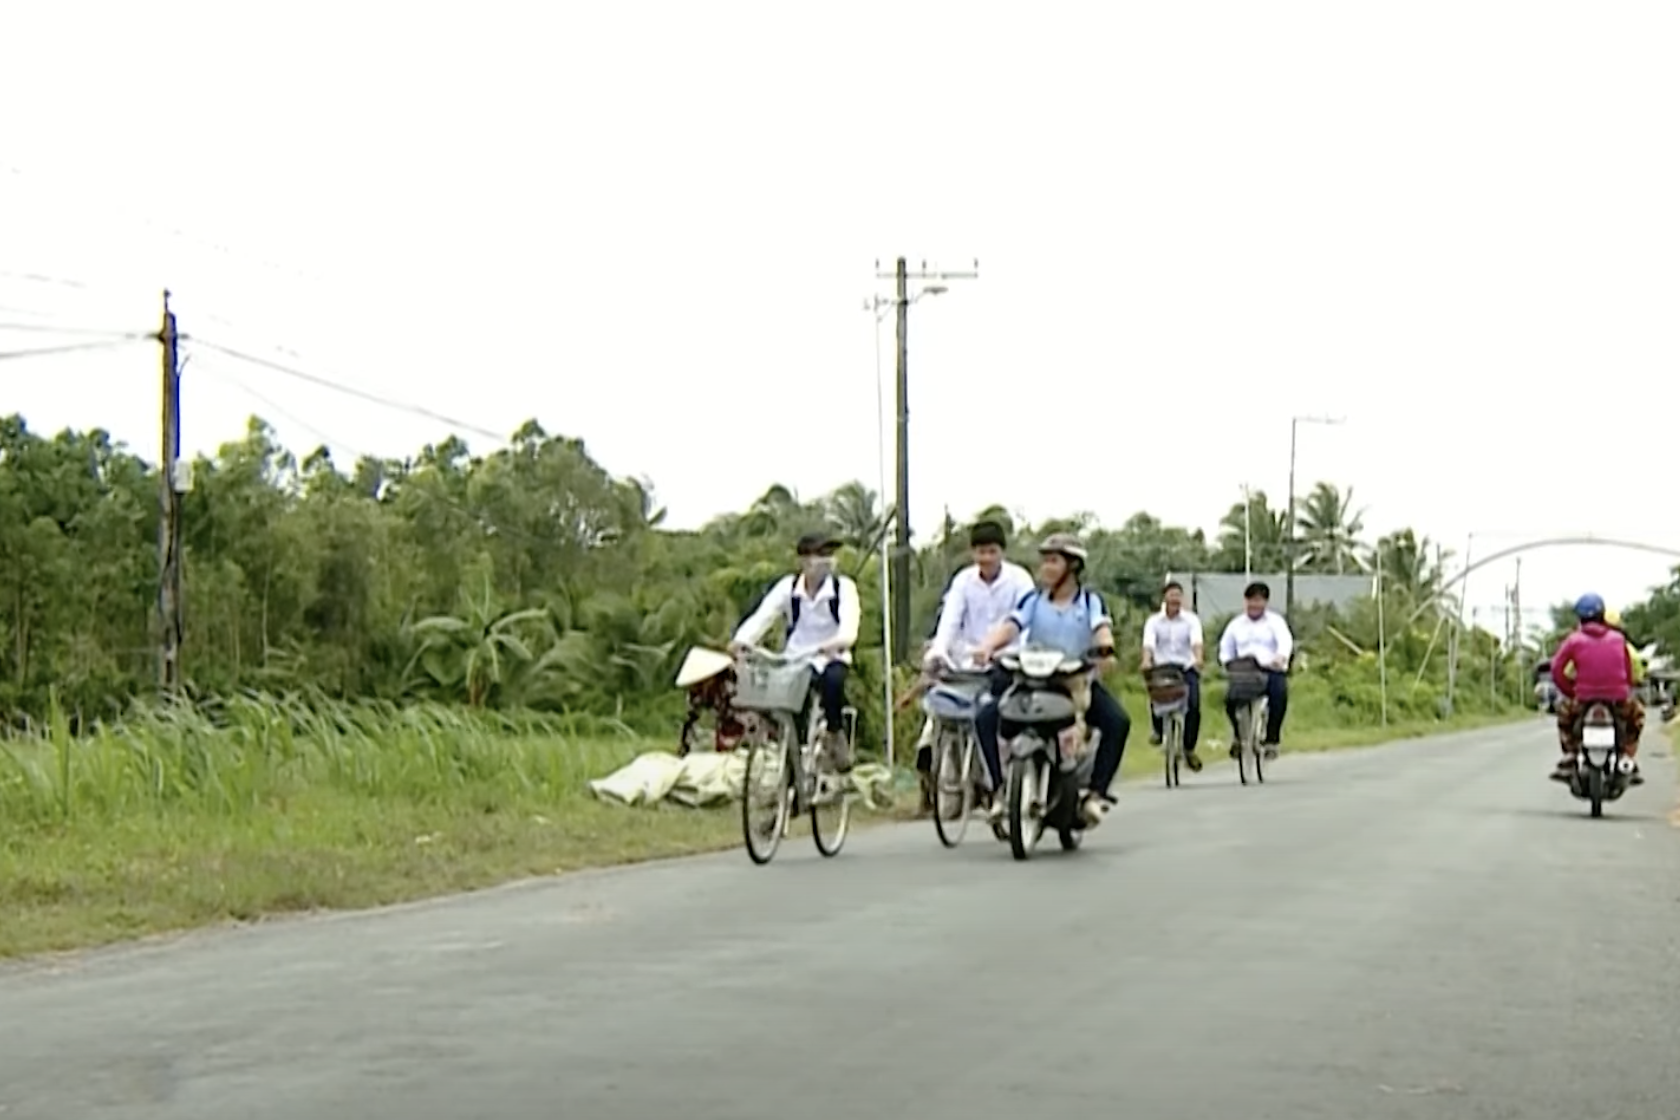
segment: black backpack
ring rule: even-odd
[[[794,584],[790,591],[789,620],[785,637],[791,637],[799,622],[801,613],[801,597],[797,594],[799,576],[795,575]],[[830,600],[831,613],[836,625],[840,620],[840,599],[842,587],[837,576],[831,575],[829,579],[834,582],[834,594]],[[818,589],[820,593],[821,584]]]

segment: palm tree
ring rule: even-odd
[[[886,512],[878,508],[878,495],[860,482],[854,481],[846,484],[827,496],[822,503],[827,522],[832,525],[837,536],[847,545],[861,552],[868,552],[874,548],[886,523]]]
[[[1296,539],[1301,547],[1300,570],[1345,574],[1349,569],[1363,571],[1361,535],[1363,531],[1363,510],[1353,509],[1353,491],[1351,487],[1344,492],[1328,482],[1318,482],[1298,507],[1296,517]]]
[[[1437,560],[1437,551],[1426,537],[1418,537],[1408,528],[1383,536],[1376,545],[1384,588],[1401,593],[1403,599],[1415,607],[1437,596],[1445,582],[1444,561],[1448,553],[1441,551]],[[1446,608],[1451,597],[1443,597],[1441,607]]]
[[[1215,562],[1223,571],[1241,571],[1244,563],[1246,534],[1252,556],[1251,568],[1257,572],[1279,572],[1285,567],[1286,512],[1271,510],[1265,491],[1253,490],[1246,501],[1234,503],[1219,523]]]

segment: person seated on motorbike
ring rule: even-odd
[[[975,664],[989,664],[996,653],[1018,639],[1025,645],[1057,649],[1069,657],[1084,658],[1094,647],[1108,651],[1101,664],[1113,657],[1112,621],[1100,596],[1082,586],[1082,574],[1089,557],[1087,551],[1076,535],[1056,532],[1040,543],[1039,587],[1023,597],[1012,612],[971,652]],[[1088,823],[1099,823],[1115,802],[1109,790],[1119,770],[1130,728],[1129,716],[1101,682],[1083,675],[1068,688],[1081,715],[1099,734],[1090,787],[1081,809]],[[976,720],[977,735],[995,789],[1002,788],[1003,778],[998,741],[1001,718],[995,703],[982,708]],[[994,675],[994,695],[1000,695],[1008,685],[1007,675]],[[1002,798],[994,798],[991,814],[995,820],[1002,812]]]
[[[1632,682],[1636,690],[1645,682],[1647,667],[1638,650],[1627,637],[1621,616],[1614,608],[1607,608],[1605,612],[1605,624],[1622,635],[1627,642],[1632,670]]]
[[[1169,580],[1164,586],[1162,610],[1146,621],[1143,629],[1141,667],[1145,672],[1157,666],[1174,665],[1182,670],[1187,690],[1183,748],[1185,762],[1193,772],[1202,771],[1203,763],[1196,751],[1201,721],[1200,698],[1200,675],[1204,654],[1204,633],[1201,621],[1194,613],[1183,608],[1183,585],[1176,580]],[[1152,733],[1150,743],[1160,745],[1162,741],[1162,720],[1154,714],[1151,706]]]
[[[1552,658],[1553,679],[1561,694],[1557,709],[1557,726],[1563,755],[1549,777],[1567,783],[1573,778],[1581,745],[1581,721],[1587,705],[1599,701],[1612,707],[1625,728],[1625,754],[1634,764],[1629,784],[1642,784],[1636,757],[1645,714],[1633,693],[1636,658],[1624,635],[1606,624],[1606,606],[1599,594],[1587,593],[1574,604],[1579,627],[1567,636]]]
[[[858,587],[853,579],[836,571],[834,556],[842,542],[825,531],[804,534],[795,545],[800,571],[774,582],[753,614],[740,625],[729,647],[737,656],[761,639],[779,617],[785,622],[784,653],[791,658],[810,658],[826,728],[823,746],[838,772],[849,772],[853,765],[851,746],[844,733],[845,685],[853,648],[858,638],[861,611]]]
[[[1024,568],[1004,558],[1008,540],[1003,526],[994,521],[979,521],[970,529],[969,540],[973,563],[953,575],[940,604],[934,633],[923,654],[924,672],[932,676],[944,665],[962,667],[970,651],[979,645],[1035,586],[1033,576]],[[928,769],[935,724],[931,717],[926,721],[918,747],[918,769]]]
[[[1261,746],[1267,761],[1277,757],[1288,701],[1287,673],[1294,646],[1294,639],[1288,623],[1280,614],[1269,610],[1269,586],[1256,580],[1244,588],[1245,611],[1232,619],[1225,629],[1219,645],[1219,661],[1227,670],[1232,662],[1242,658],[1253,658],[1266,673],[1267,724]],[[1232,730],[1231,757],[1237,758],[1241,751],[1241,735],[1238,717],[1240,704],[1227,698],[1226,707]]]

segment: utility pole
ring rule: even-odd
[[[913,299],[909,291],[910,280],[930,282],[924,292],[943,291],[947,280],[979,278],[978,261],[967,271],[930,270],[925,260],[914,273],[909,269],[907,258],[897,257],[892,273],[882,272],[877,261],[877,279],[893,278],[895,282],[896,332],[896,537],[892,559],[893,598],[891,615],[892,653],[894,662],[905,663],[910,657],[911,602],[911,533],[909,507],[909,471],[908,448],[909,409],[908,400],[908,311]]]
[[[1294,621],[1295,576],[1297,557],[1296,528],[1296,468],[1298,429],[1298,419],[1291,419],[1290,459],[1288,485],[1286,556],[1285,619],[1293,625]]]
[[[1295,595],[1295,581],[1298,553],[1297,526],[1296,470],[1298,435],[1298,427],[1302,422],[1336,427],[1344,422],[1342,418],[1323,416],[1292,416],[1291,421],[1290,458],[1288,477],[1288,490],[1285,591],[1284,619],[1294,624],[1293,610]]]
[[[1444,704],[1444,715],[1452,716],[1456,680],[1458,629],[1456,621],[1449,631],[1448,639],[1446,693]],[[1444,547],[1438,544],[1436,548],[1436,570],[1444,574]],[[1461,585],[1459,592],[1459,599],[1462,606],[1465,587]]]
[[[183,632],[181,589],[181,500],[177,477],[180,458],[180,373],[176,317],[170,307],[168,290],[163,293],[162,325],[158,336],[161,346],[162,398],[162,451],[159,469],[161,514],[159,538],[160,610],[159,684],[165,695],[177,694],[180,683],[180,648]]]
[[[1522,648],[1524,641],[1524,617],[1522,613],[1520,593],[1521,569],[1521,556],[1515,558],[1515,575],[1511,593],[1512,613],[1514,618],[1515,634],[1515,644],[1518,648]]]
[[[1447,682],[1447,714],[1451,714],[1453,710],[1459,650],[1460,632],[1464,627],[1465,604],[1469,587],[1467,579],[1460,583],[1458,595],[1458,606],[1452,632],[1452,639],[1449,645],[1449,660]],[[1464,557],[1465,572],[1468,572],[1472,566],[1473,543],[1475,534],[1471,531],[1468,535]]]

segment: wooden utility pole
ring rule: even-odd
[[[956,279],[978,279],[978,261],[967,271],[930,270],[925,260],[918,271],[910,271],[905,257],[897,257],[892,273],[877,271],[877,279],[893,278],[895,282],[896,328],[896,483],[895,507],[896,537],[892,556],[891,577],[893,596],[891,616],[893,660],[902,664],[910,659],[911,597],[911,535],[909,503],[908,428],[909,424],[907,327],[909,305],[922,295],[945,291],[945,282]],[[925,281],[929,284],[913,298],[909,291],[910,280]]]
[[[180,684],[180,649],[183,633],[181,590],[182,525],[179,468],[181,450],[180,433],[180,374],[177,325],[167,289],[163,294],[162,325],[158,336],[161,346],[162,398],[162,439],[160,468],[160,506],[159,559],[160,585],[159,608],[160,621],[159,684],[165,695],[177,694]]]

